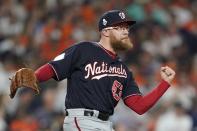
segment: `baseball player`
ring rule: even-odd
[[[14,97],[18,88],[22,86],[32,88],[39,94],[39,90],[37,83],[46,81],[52,78],[58,81],[65,79],[68,79],[67,91],[67,95],[65,99],[65,110],[66,114],[63,127],[65,131],[111,131],[113,130],[111,122],[109,122],[109,117],[113,114],[114,110],[120,99],[123,99],[124,103],[132,110],[141,115],[151,108],[170,86],[171,81],[174,79],[175,73],[172,69],[166,66],[161,68],[160,72],[162,80],[158,86],[145,96],[142,95],[135,81],[132,73],[120,59],[117,54],[117,52],[127,50],[132,48],[132,43],[128,37],[129,29],[136,22],[131,20],[126,17],[125,13],[119,10],[112,10],[103,14],[98,23],[100,34],[100,42],[90,42],[88,41],[80,42],[67,49],[59,55],[53,60],[39,68],[35,72],[31,69],[27,68],[23,68],[17,71],[11,80],[11,85],[10,89],[11,91],[10,98]]]

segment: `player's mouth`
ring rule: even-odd
[[[129,37],[124,37],[122,38],[120,39],[122,40],[129,39]]]

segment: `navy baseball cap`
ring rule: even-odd
[[[104,13],[101,17],[98,24],[99,30],[100,31],[105,28],[114,26],[115,25],[121,24],[122,23],[126,23],[130,26],[134,25],[137,22],[135,21],[129,20],[125,13],[123,11],[119,10],[111,10],[109,11]]]

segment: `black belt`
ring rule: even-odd
[[[107,121],[109,119],[109,115],[105,113],[99,112],[97,119],[98,117],[100,120]],[[93,116],[94,115],[94,111],[88,110],[84,110],[84,116]],[[67,110],[66,112],[66,116],[70,115],[69,114]]]

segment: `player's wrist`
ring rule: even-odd
[[[171,84],[171,82],[167,80],[163,79],[162,78],[161,84],[164,84],[170,86]]]

